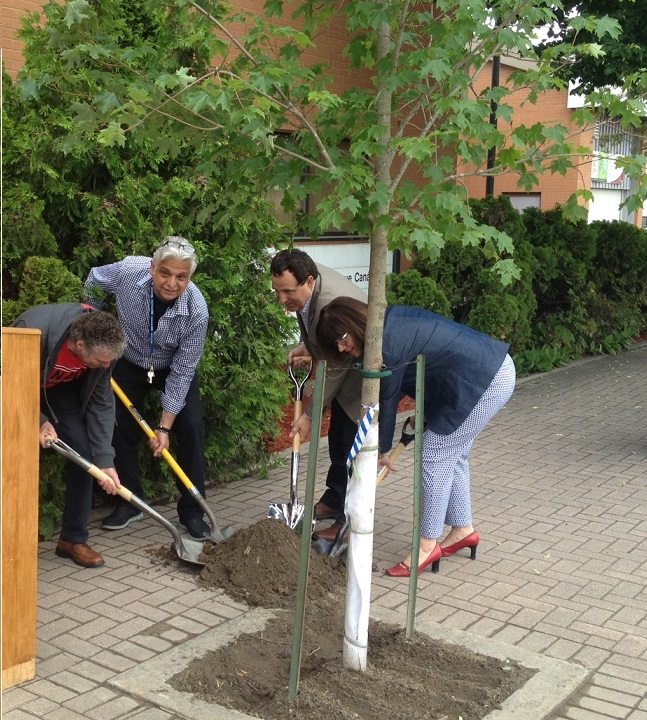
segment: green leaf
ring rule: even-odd
[[[66,5],[65,19],[65,23],[69,29],[74,25],[82,22],[90,17],[89,9],[91,4],[86,0],[72,0]]]
[[[283,0],[266,0],[264,7],[267,13],[268,17],[281,17],[283,14]]]
[[[437,253],[444,246],[444,241],[441,233],[430,228],[414,228],[410,235],[410,239],[414,247],[421,251],[432,254]]]
[[[203,90],[197,90],[186,95],[184,101],[190,110],[195,113],[201,113],[206,108],[214,108],[214,103],[210,93]]]
[[[111,122],[108,126],[99,132],[98,140],[100,144],[108,147],[115,146],[124,147],[126,139],[124,130],[116,122]]]
[[[78,134],[74,133],[70,133],[64,137],[60,145],[61,150],[64,155],[68,155],[73,154],[81,143],[81,140]]]
[[[70,104],[70,110],[74,115],[74,121],[77,127],[89,130],[95,126],[97,116],[95,110],[88,104],[84,102],[79,102]]]
[[[121,105],[121,101],[114,92],[108,91],[107,90],[94,97],[94,102],[98,105],[100,110],[104,113],[107,114]]]
[[[499,275],[501,283],[505,288],[521,277],[520,269],[517,267],[512,259],[503,259],[494,263],[492,270]]]
[[[356,215],[359,210],[361,206],[357,199],[352,196],[346,196],[340,200],[339,206],[341,211],[348,211],[352,216]]]
[[[39,89],[35,79],[27,77],[20,80],[18,83],[22,99],[25,100],[29,98],[33,99],[38,100],[39,96]]]

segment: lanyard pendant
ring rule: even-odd
[[[147,373],[148,379],[148,383],[151,384],[152,384],[154,376],[155,376],[154,370],[152,366],[151,366]]]

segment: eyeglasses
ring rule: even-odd
[[[347,331],[344,335],[337,339],[336,342],[337,345],[346,345],[346,341],[348,336],[348,332]]]
[[[166,239],[159,247],[160,249],[164,247],[170,246],[178,248],[183,251],[194,256],[196,252],[194,247],[187,241],[184,242],[173,239]]]

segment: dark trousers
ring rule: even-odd
[[[65,501],[62,522],[61,537],[68,542],[77,543],[85,543],[88,538],[88,524],[92,507],[93,479],[82,467],[70,461],[66,461],[64,473],[65,489]],[[87,460],[93,462],[85,419],[81,413],[81,394],[78,382],[71,382],[57,385],[47,391],[47,401],[57,417],[57,422],[52,422],[60,439],[69,445]]]
[[[331,404],[331,415],[328,436],[328,445],[331,464],[329,468],[326,480],[327,488],[321,498],[324,503],[332,508],[343,512],[344,508],[349,471],[346,465],[346,461],[357,432],[358,425],[349,418],[337,400],[333,400]]]
[[[197,373],[193,379],[186,397],[186,404],[176,418],[171,432],[178,440],[177,462],[201,494],[205,496],[204,445],[204,428]],[[116,422],[113,443],[116,454],[116,467],[121,483],[142,498],[141,471],[139,459],[139,443],[145,440],[146,436],[123,403],[116,397]],[[121,358],[117,363],[112,376],[139,412],[148,392],[163,390],[169,369],[156,370],[152,384],[148,383],[147,371]],[[180,522],[184,522],[190,517],[202,518],[203,512],[180,481],[176,478],[176,484],[181,495],[177,506]],[[149,423],[154,428],[157,421]]]

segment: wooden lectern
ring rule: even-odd
[[[39,482],[39,420],[40,330],[2,327],[2,613],[2,687],[7,688],[35,677]]]

